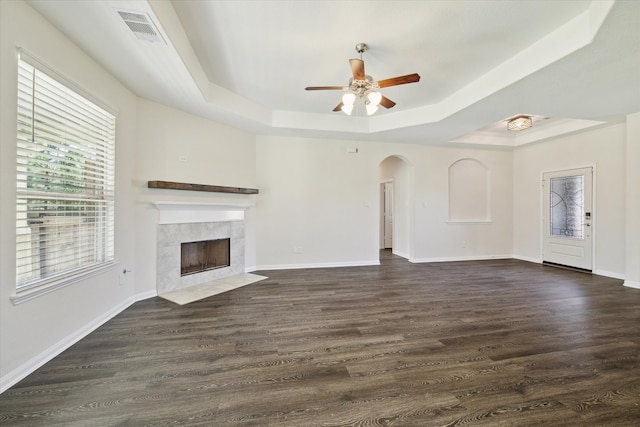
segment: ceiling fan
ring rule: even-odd
[[[360,43],[355,46],[356,51],[360,54],[360,59],[350,59],[349,61],[353,76],[349,81],[349,86],[314,86],[306,87],[305,90],[349,90],[342,97],[342,101],[332,111],[342,111],[348,115],[351,114],[356,99],[364,99],[367,114],[371,115],[377,111],[379,104],[388,109],[396,105],[396,103],[380,93],[378,89],[386,87],[418,82],[421,78],[417,73],[376,81],[370,76],[365,74],[364,63],[362,59],[362,55],[369,47],[364,43]]]

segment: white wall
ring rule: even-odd
[[[627,116],[626,141],[626,219],[626,250],[625,285],[640,289],[640,112]]]
[[[512,173],[512,151],[457,148],[431,147],[421,147],[421,153],[415,161],[415,189],[415,259],[421,261],[442,261],[462,259],[477,259],[509,257],[512,253],[512,206],[513,202],[511,181]],[[480,223],[449,222],[448,178],[450,166],[461,159],[473,159],[485,165],[489,179],[488,188],[489,194],[489,221]]]
[[[392,144],[369,141],[364,142],[325,140],[287,137],[259,136],[257,140],[257,179],[262,192],[258,199],[257,261],[259,269],[293,267],[368,264],[377,263],[379,240],[379,165],[385,158],[395,155],[407,160],[410,166],[408,175],[407,196],[402,198],[407,205],[408,229],[412,231],[401,245],[408,248],[410,259],[415,262],[478,258],[507,257],[512,254],[512,153],[508,151],[431,147],[408,144]],[[484,224],[448,224],[448,166],[463,158],[474,158],[486,165],[490,173],[492,222]],[[358,147],[358,154],[347,154],[346,147]],[[301,248],[299,253],[294,253],[294,248]]]
[[[133,194],[130,184],[132,180],[136,125],[136,97],[125,88],[23,1],[0,1],[0,91],[2,95],[0,122],[0,310],[0,371],[2,390],[27,372],[42,363],[132,302],[134,297],[133,279],[130,275],[125,285],[119,285],[118,272],[123,262],[135,259],[134,249]],[[21,47],[66,78],[72,81],[116,111],[117,118],[116,147],[117,178],[116,183],[116,219],[115,252],[117,267],[106,272],[21,304],[13,305],[9,297],[15,293],[15,201],[17,59],[16,47]]]
[[[595,241],[594,272],[615,277],[624,277],[625,269],[625,191],[626,187],[625,164],[625,124],[618,124],[519,148],[514,151],[514,203],[513,207],[514,225],[514,254],[520,258],[541,262],[541,181],[543,172],[590,166],[595,166],[594,184],[595,202],[593,221]]]
[[[135,233],[136,249],[136,292],[153,292],[156,288],[156,234],[158,211],[151,203],[155,201],[198,202],[207,203],[243,202],[254,203],[256,196],[218,193],[155,189],[147,189],[147,182],[153,180],[252,188],[256,188],[255,155],[255,135],[179,111],[141,98],[138,103],[138,131],[136,145],[136,158],[134,186],[136,193],[136,229]],[[256,265],[255,244],[255,209],[251,208],[245,212],[245,267],[252,268]]]
[[[368,146],[346,141],[257,136],[257,178],[261,193],[257,200],[258,206],[257,251],[258,269],[279,268],[290,266],[323,266],[378,263],[378,165],[380,161]],[[358,154],[347,154],[346,147],[360,146]],[[299,249],[299,253],[294,253],[294,247]]]

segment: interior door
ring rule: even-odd
[[[543,179],[543,262],[563,265],[592,271],[592,253],[593,217],[592,204],[593,172],[592,167],[562,171],[545,173]]]
[[[392,248],[393,240],[393,182],[388,182],[384,184],[384,249]]]

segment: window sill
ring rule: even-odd
[[[39,284],[17,292],[9,297],[13,305],[17,305],[55,291],[77,282],[102,273],[115,268],[115,262],[111,261],[97,266],[70,274],[46,280]]]

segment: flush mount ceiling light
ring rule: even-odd
[[[395,102],[383,96],[378,90],[385,87],[417,82],[421,79],[417,73],[378,81],[374,81],[372,77],[365,74],[364,65],[361,54],[369,48],[365,43],[358,43],[355,48],[360,55],[360,59],[351,59],[349,60],[353,76],[349,81],[349,86],[318,86],[305,88],[305,90],[346,90],[350,91],[343,95],[342,100],[332,111],[343,111],[346,115],[351,115],[355,103],[357,99],[363,99],[368,116],[375,113],[380,105],[388,109],[394,106]]]
[[[532,118],[529,116],[522,115],[509,119],[507,122],[507,129],[510,131],[521,131],[532,127]]]

